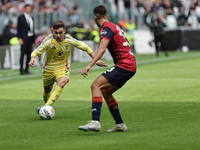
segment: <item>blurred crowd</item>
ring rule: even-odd
[[[128,36],[133,34],[134,29],[140,28],[139,20],[142,20],[142,25],[146,26],[156,19],[157,14],[161,14],[163,18],[166,22],[167,27],[172,26],[174,23],[178,26],[191,26],[192,22],[190,17],[194,14],[199,24],[200,22],[200,0],[133,0],[135,1],[127,0],[100,0],[104,3],[111,2],[116,5],[117,10],[122,6],[126,14],[121,17],[120,19],[119,16],[117,22],[113,22],[123,27]],[[62,14],[67,17],[66,26],[67,34],[80,40],[86,40],[91,39],[97,42],[99,41],[98,30],[96,25],[93,20],[86,21],[82,16],[81,12],[78,5],[74,3],[74,6],[67,6],[64,0],[0,0],[0,14],[2,13],[6,14],[13,13],[23,13],[24,9],[24,4],[28,2],[32,5],[32,12],[35,13],[39,12],[50,13],[58,12]],[[12,44],[12,41],[10,44],[10,39],[16,36],[16,22],[8,19],[2,33],[1,37],[3,37],[0,44],[3,45]],[[43,33],[46,28],[44,30],[40,30],[38,36]],[[131,39],[130,42],[132,41],[133,37],[128,37]],[[123,6],[121,5],[120,1],[123,2]],[[121,15],[119,12],[117,15]],[[47,32],[48,34],[51,32]]]
[[[65,4],[62,0],[1,0],[0,3],[0,11],[3,12],[8,13],[12,13],[23,12],[24,10],[24,3],[28,3],[27,2],[31,4],[33,8],[33,12],[39,11],[46,12],[56,12],[54,11],[62,12],[66,13],[69,10]]]
[[[146,17],[150,14],[153,17],[154,14],[161,14],[166,20],[169,15],[172,19],[172,16],[176,19],[178,27],[179,26],[185,26],[183,25],[190,26],[192,22],[191,16],[192,17],[194,14],[197,19],[198,23],[200,23],[200,0],[135,0],[133,3],[133,13],[135,22],[136,24],[138,20],[138,16],[142,14],[143,16],[143,21],[145,22]],[[130,5],[130,0],[125,0],[123,1],[129,2],[129,5],[126,5],[125,7],[127,11],[129,18],[131,15],[131,11],[129,10],[131,5]],[[117,1],[119,0],[114,0]]]
[[[6,45],[16,43],[16,39],[10,41],[11,38],[16,36],[16,29],[17,23],[15,14],[19,14],[24,12],[24,5],[27,3],[31,5],[32,7],[32,12],[33,14],[37,14],[42,12],[45,14],[51,14],[49,18],[45,18],[45,20],[42,19],[41,16],[36,16],[38,17],[34,19],[36,24],[40,24],[41,21],[44,22],[48,19],[51,23],[50,22],[51,25],[53,21],[52,16],[52,14],[56,12],[63,16],[67,18],[66,27],[68,33],[69,31],[68,35],[73,36],[78,36],[78,39],[83,39],[89,38],[89,33],[86,34],[86,29],[87,31],[91,30],[90,27],[91,23],[86,25],[85,20],[85,19],[81,17],[81,15],[79,11],[79,7],[78,5],[74,3],[70,6],[66,6],[66,3],[63,2],[63,0],[1,0],[0,3],[0,14],[3,19],[2,24],[4,26],[2,30],[1,39],[0,45]],[[39,27],[40,31],[37,36],[39,36],[44,33],[44,31],[48,33],[46,34],[52,33],[50,32],[50,28],[51,27],[46,24],[43,26]],[[84,33],[77,34],[74,32],[78,32],[80,31]],[[12,14],[12,17],[9,16],[9,14]],[[91,24],[94,25],[94,23]],[[78,29],[81,28],[83,29]]]

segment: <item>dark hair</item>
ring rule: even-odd
[[[103,18],[107,15],[107,10],[105,6],[103,5],[99,5],[97,6],[93,9],[93,12],[96,17],[97,16],[98,19]]]
[[[24,6],[24,8],[28,6],[32,7],[31,6],[31,4],[27,3],[25,3]]]
[[[64,24],[63,21],[55,21],[53,24],[52,28],[53,26],[53,30],[54,29],[64,28]]]

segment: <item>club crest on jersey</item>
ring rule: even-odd
[[[107,33],[107,31],[103,30],[102,30],[100,34],[102,35],[106,35]]]
[[[55,46],[55,43],[52,43],[52,46]]]

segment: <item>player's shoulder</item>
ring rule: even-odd
[[[76,39],[72,37],[65,35],[65,41],[74,43],[74,42],[78,43],[79,41]]]
[[[54,38],[53,35],[54,34],[51,34],[47,36],[44,40],[46,41],[50,40]]]
[[[46,38],[45,38],[41,44],[42,45],[46,44],[44,43],[49,43],[53,38],[53,34],[48,35]]]
[[[116,24],[115,24],[111,22],[104,22],[104,23],[101,29],[110,30],[114,32],[115,32],[116,28]]]

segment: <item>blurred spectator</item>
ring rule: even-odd
[[[95,27],[95,25],[94,20],[89,20],[89,27],[88,31],[91,32]]]
[[[48,35],[49,34],[45,31],[42,31],[40,35],[36,38],[35,42],[35,46],[38,47],[42,42]]]
[[[17,1],[12,1],[12,3],[10,4],[12,4],[9,9],[8,12],[11,13],[17,13],[18,12],[18,8],[17,3],[18,5]]]
[[[163,6],[165,15],[173,15],[173,6],[170,1],[171,0],[163,0]]]
[[[3,30],[3,38],[4,36],[3,41],[3,45],[9,45],[9,42],[11,38],[15,37],[17,33],[16,24],[14,23],[10,20],[8,24],[8,26],[7,24]]]
[[[154,35],[154,39],[156,50],[156,55],[159,56],[159,50],[161,50],[165,51],[165,55],[168,56],[167,48],[166,45],[165,34],[164,27],[166,27],[166,26],[163,21],[163,18],[161,14],[157,14],[156,18],[152,19],[152,23],[150,24],[147,23],[148,26],[152,29],[153,29]]]
[[[160,2],[158,1],[160,0],[155,0],[155,1],[152,6],[152,11],[156,13],[162,13],[163,12],[163,8]]]
[[[153,29],[152,20],[156,13],[154,12],[157,12],[157,7],[158,5],[154,3],[152,7],[151,8],[151,4],[149,2],[146,6],[144,16],[145,21],[145,25],[147,25],[148,26],[151,33],[151,35],[153,35]],[[149,41],[149,45],[152,46],[153,41],[154,43],[154,38],[152,37],[152,40]]]
[[[179,0],[173,0],[172,3],[173,6],[176,7],[181,7],[182,5],[181,1]]]
[[[134,53],[134,44],[133,39],[134,41],[134,36],[133,34],[134,30],[136,27],[134,23],[133,24],[131,19],[128,19],[128,22],[127,20],[124,16],[123,20],[119,21],[117,25],[122,28],[125,34],[130,46]]]
[[[179,7],[178,10],[179,8],[179,16],[177,18],[177,22],[178,26],[189,26],[188,20],[189,14],[186,16],[184,11],[183,7]]]
[[[118,4],[118,0],[114,0],[114,1],[116,8],[116,12],[119,12]],[[118,13],[116,13],[116,19],[118,22]]]
[[[181,4],[182,5],[184,9],[189,10],[192,2],[192,0],[180,0]]]
[[[87,40],[89,36],[88,29],[87,31],[88,28],[85,22],[85,19],[83,18],[81,18],[80,21],[73,29],[75,33],[75,38],[81,40]]]
[[[84,18],[81,18],[78,24],[77,25],[78,28],[87,28],[87,26]]]
[[[142,3],[139,1],[134,1],[132,5],[133,5],[133,19],[136,25],[136,28],[139,22],[140,12],[140,7],[143,7],[144,6],[143,3]]]
[[[128,16],[126,17],[131,18],[131,10],[130,6],[131,4],[130,0],[124,0],[124,4],[125,10]]]
[[[75,5],[69,12],[69,20],[72,24],[72,25],[76,26],[79,22],[80,18],[80,15],[78,13],[78,5]]]
[[[30,74],[29,70],[29,66],[28,64],[30,60],[30,56],[32,51],[32,44],[34,43],[35,39],[34,24],[34,20],[32,16],[30,14],[32,10],[31,4],[27,3],[24,5],[24,14],[23,14],[18,17],[17,32],[17,36],[19,40],[19,42],[21,46],[20,64],[20,74]],[[26,66],[25,70],[23,70],[24,58],[25,54],[26,56]]]
[[[91,27],[89,31],[89,40],[93,40],[95,43],[99,43],[100,41],[99,30],[94,28],[95,27]]]
[[[134,31],[136,27],[134,23],[133,24],[131,18],[129,18],[127,23],[125,23],[127,31],[126,33],[125,31],[127,39],[131,48],[132,48],[133,52],[135,52],[134,43]]]
[[[89,23],[89,29],[88,30],[89,34],[89,38],[88,36],[89,40],[93,40],[95,43],[99,43],[100,42],[99,29],[100,28],[94,28],[96,27],[96,23],[95,25],[94,20],[90,20]]]
[[[124,16],[123,20],[119,21],[117,25],[121,27],[124,31],[127,31],[126,24],[126,18]]]
[[[65,30],[66,28],[66,33],[71,36],[74,37],[75,37],[74,33],[75,35],[73,27],[71,22],[67,22],[66,25]]]
[[[198,23],[200,23],[200,0],[198,0],[197,5],[195,8],[195,10],[197,17]]]

